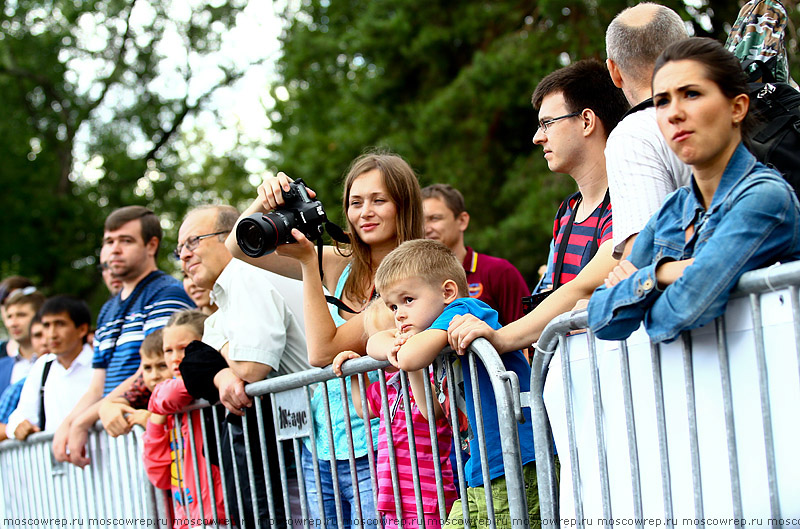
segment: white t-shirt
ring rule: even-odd
[[[26,419],[33,424],[39,426],[40,404],[40,389],[44,366],[48,361],[53,360],[45,385],[44,399],[45,415],[45,432],[54,432],[72,410],[89,387],[93,372],[92,366],[93,348],[85,343],[80,353],[73,361],[68,369],[64,368],[55,355],[47,354],[36,360],[24,382],[17,407],[10,415],[6,430],[10,438],[14,438],[13,432]]]
[[[632,235],[640,232],[650,218],[659,208],[668,194],[683,186],[691,184],[691,168],[679,160],[667,144],[658,127],[654,108],[650,107],[628,115],[614,128],[608,138],[605,150],[608,183],[612,202],[614,258],[620,257],[626,240]]]
[[[212,299],[220,309],[205,320],[203,342],[218,350],[228,342],[228,356],[230,360],[258,362],[272,367],[272,376],[297,372],[310,369],[307,357],[306,340],[300,323],[284,297],[294,300],[301,308],[302,298],[302,282],[287,279],[234,258],[223,270],[212,288]],[[283,295],[276,287],[277,283],[281,285]]]

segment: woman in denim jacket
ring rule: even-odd
[[[749,99],[746,80],[738,60],[714,40],[702,38],[690,38],[669,46],[656,61],[652,84],[659,127],[671,149],[693,169],[692,186],[680,188],[668,197],[637,238],[629,259],[621,262],[592,296],[589,305],[589,325],[600,339],[625,340],[643,322],[652,342],[673,341],[683,331],[704,325],[724,313],[729,295],[743,273],[777,262],[800,259],[800,206],[791,188],[776,171],[758,162],[741,142],[748,126]]]

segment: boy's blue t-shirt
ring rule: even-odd
[[[504,467],[497,412],[497,405],[489,375],[481,362],[478,359],[475,363],[478,378],[489,469],[491,479],[504,475]],[[485,322],[494,329],[499,329],[498,313],[484,302],[473,298],[460,298],[446,307],[442,313],[431,325],[431,329],[447,330],[451,319],[457,315],[471,314]],[[499,355],[507,371],[513,371],[518,375],[521,392],[530,391],[531,368],[520,350]],[[535,459],[534,446],[530,408],[523,407],[526,423],[517,425],[523,465]],[[480,449],[477,434],[470,441],[470,457],[465,466],[468,487],[483,486],[483,481],[480,459]],[[468,419],[471,426],[476,427],[476,419],[468,361],[461,362]]]

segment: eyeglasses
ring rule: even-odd
[[[557,117],[544,120],[539,120],[538,124],[543,133],[547,133],[548,127],[552,124],[560,120],[578,116],[581,115],[581,112],[574,112],[568,114]]]
[[[229,233],[231,230],[225,230],[212,233],[190,237],[183,243],[178,245],[173,252],[173,255],[176,260],[180,260],[180,256],[184,247],[190,251],[194,251],[198,247],[201,240],[211,237],[223,234]]]

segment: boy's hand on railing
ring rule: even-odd
[[[333,372],[339,377],[343,376],[342,371],[342,364],[349,359],[354,359],[362,357],[357,353],[353,351],[343,351],[336,356],[333,361],[331,365]]]
[[[25,440],[30,434],[35,433],[40,431],[40,428],[32,423],[26,419],[18,425],[14,432],[14,437],[18,440]]]
[[[145,409],[134,409],[125,416],[130,428],[137,424],[143,427],[146,427],[147,422],[151,414],[152,413]]]
[[[402,333],[397,330],[394,343],[391,349],[387,355],[387,359],[395,368],[399,369],[399,361],[397,356],[401,348],[406,342],[411,335],[412,334],[406,333]]]
[[[125,416],[126,413],[131,413],[137,410],[127,405],[111,401],[105,400],[101,403],[98,411],[100,419],[106,432],[112,437],[115,437],[126,434],[130,431],[132,425],[128,421]]]
[[[230,368],[226,368],[217,373],[214,378],[214,383],[219,391],[220,401],[231,413],[240,416],[244,416],[244,408],[252,406],[253,401],[246,393],[244,388],[245,384],[244,381],[235,375]]]

